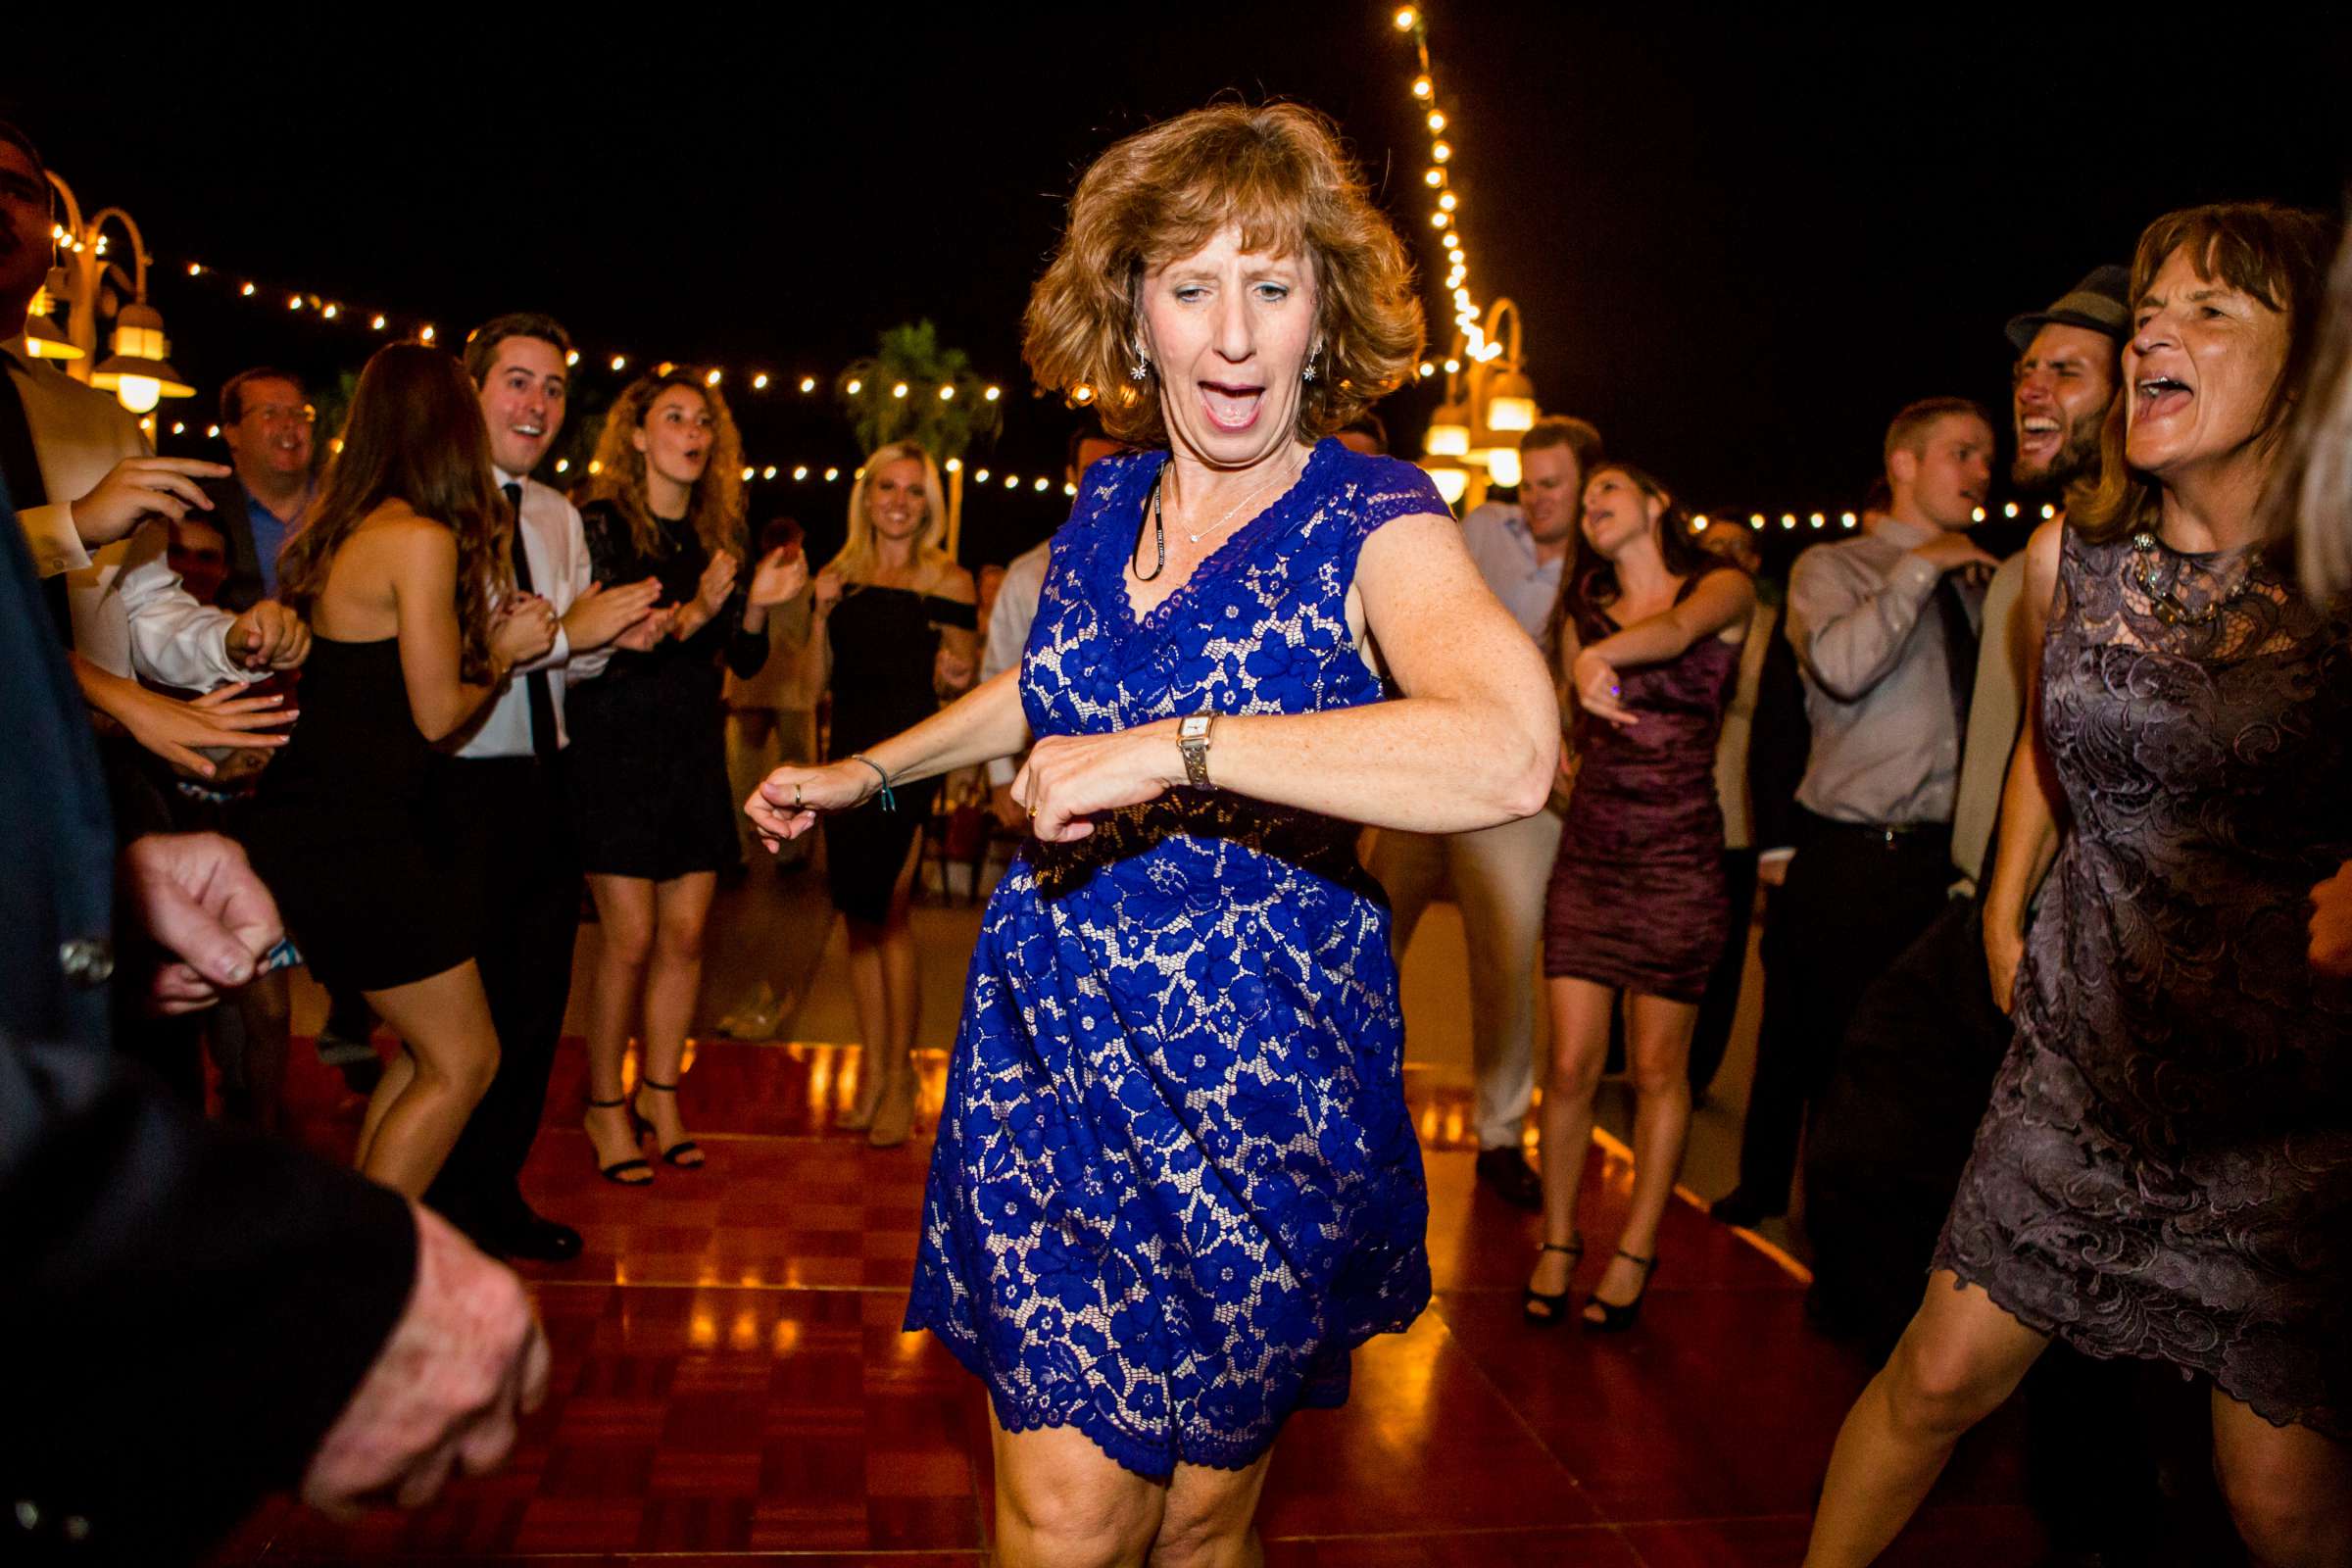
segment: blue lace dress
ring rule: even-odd
[[[1423,1168],[1401,1093],[1402,1023],[1385,902],[1354,857],[1354,825],[1220,792],[1183,789],[1105,818],[1075,844],[1026,846],[991,899],[974,955],[930,1173],[907,1329],[930,1328],[987,1385],[1005,1430],[1073,1426],[1130,1471],[1164,1478],[1179,1462],[1238,1469],[1264,1452],[1293,1408],[1345,1402],[1350,1350],[1373,1335],[1409,1327],[1429,1298]],[[1070,520],[1058,533],[1021,669],[1022,700],[1035,734],[1102,733],[1189,713],[1298,713],[1369,704],[1387,695],[1351,641],[1345,605],[1363,539],[1389,519],[1446,509],[1419,469],[1323,441],[1292,491],[1227,540],[1175,594],[1138,620],[1122,577],[1162,454],[1134,454],[1096,465]]]

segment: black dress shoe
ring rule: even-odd
[[[1772,1208],[1743,1189],[1737,1190],[1712,1203],[1709,1209],[1710,1216],[1716,1221],[1733,1227],[1752,1229],[1769,1217],[1774,1217],[1785,1210]]]
[[[1479,1179],[1506,1202],[1529,1211],[1540,1211],[1543,1206],[1543,1190],[1541,1178],[1520,1150],[1512,1146],[1482,1151],[1476,1159],[1476,1173]]]
[[[584,1243],[577,1229],[544,1218],[525,1206],[486,1228],[497,1251],[510,1259],[556,1263],[570,1262],[579,1256]]]

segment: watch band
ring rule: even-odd
[[[1178,743],[1186,770],[1188,782],[1192,787],[1205,789],[1213,787],[1207,768],[1208,755],[1215,714],[1195,714],[1180,720]]]

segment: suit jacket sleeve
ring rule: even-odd
[[[1792,848],[1798,843],[1796,795],[1807,764],[1811,734],[1798,660],[1787,632],[1788,617],[1784,614],[1772,633],[1761,670],[1747,762],[1754,847],[1760,852]]]
[[[31,1046],[0,1038],[0,1342],[15,1347],[11,1420],[0,1425],[0,1488],[36,1508],[35,1541],[74,1518],[87,1522],[82,1554],[107,1560],[184,1560],[229,1530],[266,1492],[294,1485],[405,1309],[416,1267],[415,1223],[403,1199],[286,1144],[230,1134],[192,1117],[113,1054],[81,1045]],[[26,1545],[21,1514],[0,1527]]]

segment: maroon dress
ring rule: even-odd
[[[1934,1259],[2028,1326],[2095,1356],[2157,1359],[2202,1374],[2268,1420],[2352,1437],[2352,983],[2316,977],[2306,960],[2307,891],[2352,856],[2352,625],[2309,610],[2266,562],[2174,552],[2153,537],[2091,544],[2067,530],[2039,694],[2043,730],[2073,822],[2036,904],[2015,991],[2015,1033]]]
[[[1722,863],[1724,828],[1715,783],[1715,755],[1722,719],[1738,675],[1740,647],[1708,635],[1672,661],[1620,670],[1621,703],[1640,719],[1629,727],[1581,716],[1575,738],[1579,764],[1546,899],[1544,971],[1680,1002],[1698,1003],[1729,933],[1730,909]],[[1587,647],[1623,629],[1597,609],[1581,612],[1576,634]],[[1689,597],[1701,577],[1697,573],[1685,581],[1676,601]]]

